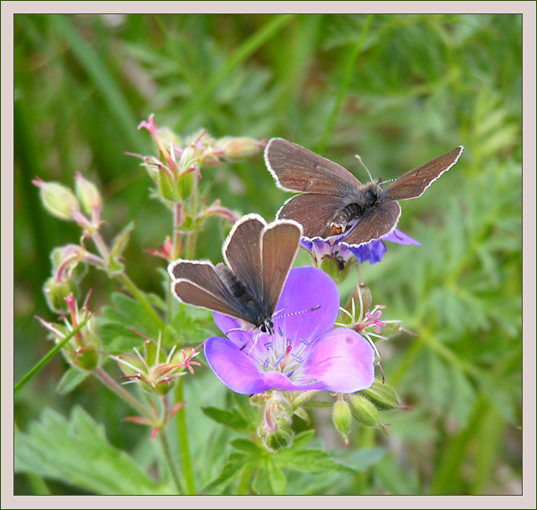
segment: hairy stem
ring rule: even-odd
[[[196,493],[195,483],[193,474],[193,470],[190,452],[185,412],[185,405],[177,412],[177,428],[179,444],[183,467],[183,472],[186,485],[186,493],[191,495]],[[184,394],[183,385],[184,378],[179,378],[175,393],[176,397],[176,402],[180,402],[184,401]]]
[[[154,417],[149,410],[145,407],[132,395],[119,384],[108,374],[101,368],[99,366],[93,373],[101,382],[117,395],[121,398],[142,415],[152,420],[154,419]]]

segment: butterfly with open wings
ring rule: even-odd
[[[285,190],[300,193],[287,201],[277,214],[278,219],[293,219],[302,225],[304,237],[311,239],[319,238],[326,239],[337,234],[344,234],[343,244],[356,247],[380,239],[394,230],[401,214],[401,209],[397,201],[420,197],[429,186],[457,162],[463,150],[460,146],[399,177],[383,189],[381,182],[375,181],[364,185],[345,168],[298,145],[280,138],[274,138],[268,144],[265,151],[266,165],[276,180],[279,187]]]

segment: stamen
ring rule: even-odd
[[[282,354],[274,364],[273,366],[276,368],[278,367],[280,363],[284,360],[285,356],[285,354]]]
[[[310,343],[310,342],[303,338],[300,338],[300,340],[304,345],[308,346]]]
[[[272,346],[272,342],[268,342],[264,344],[264,346],[265,348],[270,349]]]
[[[294,373],[294,370],[292,370],[286,374],[289,379]]]
[[[264,363],[263,366],[266,370],[268,368],[269,364],[269,359],[267,358]]]
[[[292,353],[291,354],[291,355],[297,362],[302,363],[304,362],[303,358],[299,357],[299,356]]]
[[[284,337],[283,331],[282,331],[281,327],[278,327],[278,332],[281,337]]]

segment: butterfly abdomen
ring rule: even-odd
[[[332,234],[339,234],[345,232],[349,223],[353,220],[362,217],[367,210],[373,207],[377,204],[380,194],[382,190],[380,186],[377,182],[373,182],[363,187],[353,201],[338,211],[333,218],[330,224],[330,229]]]

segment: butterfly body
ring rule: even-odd
[[[287,201],[277,214],[278,219],[293,219],[302,225],[304,236],[310,239],[320,238],[325,239],[337,234],[345,234],[345,238],[340,242],[353,246],[358,246],[383,237],[395,229],[402,210],[396,201],[419,197],[439,177],[456,163],[464,147],[459,147],[419,167],[404,174],[384,188],[378,180],[364,185],[345,168],[302,147],[282,139],[277,138],[270,141],[265,152],[265,160],[268,168],[282,189],[300,193]]]

